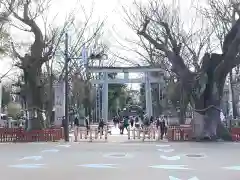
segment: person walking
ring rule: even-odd
[[[75,142],[77,142],[77,140],[79,132],[79,127],[80,123],[79,125],[79,120],[77,116],[74,118],[74,132]]]
[[[129,121],[128,117],[125,117],[124,120],[124,127],[123,132],[124,134],[124,130],[125,128],[128,132]]]
[[[165,123],[164,116],[162,116],[160,120],[160,126],[161,136],[160,137],[162,141],[163,137],[163,136],[165,132]]]
[[[159,129],[160,123],[160,118],[162,117],[158,117],[156,121],[156,128]]]
[[[132,117],[131,116],[130,121],[131,128],[133,128],[134,124],[134,117]]]
[[[102,118],[101,118],[99,122],[98,129],[98,133],[101,133],[102,136],[103,134],[104,122]]]
[[[115,115],[113,118],[114,127],[116,128],[117,124],[117,117]]]
[[[87,116],[85,119],[85,125],[87,133],[87,136],[90,128],[89,124],[89,120]]]

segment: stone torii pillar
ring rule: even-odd
[[[104,84],[103,82],[102,95],[102,117],[105,122],[109,121],[108,120],[108,74],[109,73],[105,72],[103,74]]]
[[[152,103],[152,99],[151,86],[150,80],[149,77],[150,79],[150,74],[149,72],[145,72],[145,91],[146,107],[146,112],[149,118],[153,115]]]

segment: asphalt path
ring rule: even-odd
[[[1,179],[6,180],[26,180],[30,179],[39,180],[94,180],[121,180],[125,179],[130,180],[147,180],[151,179],[168,180],[240,180],[240,156],[239,154],[240,144],[219,142],[220,143],[171,143],[167,142],[155,143],[100,143],[91,143],[83,142],[75,143],[50,143],[0,144],[0,157]]]

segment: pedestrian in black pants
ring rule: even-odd
[[[162,117],[160,121],[160,125],[161,137],[160,137],[162,141],[163,137],[163,136],[165,132],[165,121],[163,117]]]
[[[133,116],[132,118],[131,116],[130,123],[130,124],[133,129],[134,121]]]
[[[156,125],[157,130],[158,129],[160,125],[160,118],[157,118]]]
[[[85,124],[87,132],[87,136],[90,128],[88,118],[85,118]]]
[[[77,140],[79,132],[79,127],[80,123],[79,125],[79,120],[77,116],[76,116],[74,120],[74,130],[75,142],[77,142]]]
[[[103,136],[103,134],[104,122],[102,118],[99,122],[98,129],[98,133],[100,133],[101,132]]]

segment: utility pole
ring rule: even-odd
[[[69,110],[68,105],[68,99],[69,89],[68,74],[69,74],[68,69],[69,56],[68,53],[68,35],[66,32],[65,37],[65,79],[64,77],[65,85],[65,111],[64,128],[64,133],[65,141],[68,142],[69,142],[69,121],[68,108]]]

